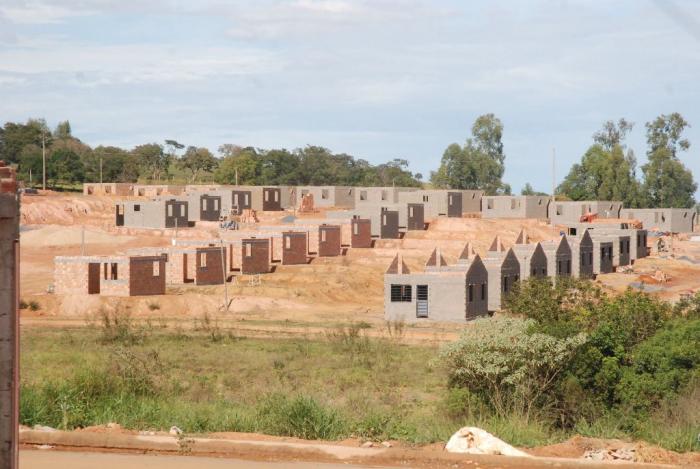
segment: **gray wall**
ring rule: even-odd
[[[548,215],[548,208],[551,198],[546,196],[483,196],[481,206],[482,218],[524,218],[547,219]]]
[[[622,202],[602,201],[558,201],[550,203],[548,216],[552,223],[557,224],[579,223],[581,216],[590,213],[597,213],[598,218],[619,218],[620,212],[623,206]]]
[[[484,261],[488,274],[488,307],[489,311],[497,311],[501,309],[504,292],[504,281],[507,277],[508,285],[508,289],[510,292],[515,281],[519,280],[520,272],[520,265],[512,249],[508,249],[505,253],[488,251]]]
[[[456,322],[464,322],[466,318],[466,272],[431,272],[433,273],[385,274],[384,287],[385,319],[392,321],[416,322],[423,321]],[[428,318],[416,318],[416,291],[418,285],[428,285]],[[411,302],[391,302],[391,284],[400,285],[412,285]]]
[[[520,279],[525,280],[532,276],[535,271],[535,277],[539,278],[546,277],[548,267],[546,255],[540,243],[520,244],[516,244],[511,247],[519,262],[520,266]]]
[[[697,215],[694,209],[661,208],[659,209],[622,209],[620,218],[640,220],[643,224],[643,228],[650,230],[657,230],[665,232],[680,233],[690,233],[694,231]]]

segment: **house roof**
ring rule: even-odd
[[[410,271],[404,262],[401,254],[397,253],[389,267],[385,273],[388,274],[410,274]]]
[[[477,256],[476,252],[471,242],[467,242],[464,247],[459,257],[459,262],[467,261],[474,258],[476,256]]]
[[[426,263],[426,267],[446,267],[447,263],[442,255],[439,247],[436,247],[433,251],[430,257]]]

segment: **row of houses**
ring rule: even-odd
[[[208,240],[176,239],[172,246],[140,248],[128,250],[122,254],[107,256],[59,256],[54,259],[54,292],[61,295],[90,294],[112,296],[165,295],[166,285],[212,285],[223,284],[237,274],[250,275],[271,273],[274,264],[287,265],[307,264],[314,257],[333,257],[342,255],[345,248],[372,248],[369,220],[354,219],[345,225],[307,222],[292,226],[271,226],[249,231],[236,230],[224,233],[221,238]]]
[[[190,185],[186,186],[113,184],[84,184],[84,194],[102,193],[139,196],[157,199],[153,210],[159,210],[166,199],[188,203],[189,222],[219,220],[222,216],[248,209],[260,211],[279,211],[297,208],[305,195],[313,196],[315,207],[343,209],[328,215],[338,217],[372,217],[375,229],[374,236],[381,236],[380,211],[398,212],[400,229],[410,229],[412,219],[406,212],[420,210],[426,222],[440,216],[460,217],[468,213],[480,213],[483,218],[539,219],[548,220],[556,225],[579,223],[583,217],[593,215],[601,219],[628,219],[641,221],[645,228],[663,232],[681,233],[694,232],[697,215],[693,209],[664,208],[650,209],[625,209],[620,201],[553,201],[549,196],[486,196],[480,190],[427,190],[403,187],[296,186],[250,186]],[[150,226],[134,224],[142,217],[137,212],[146,202],[130,201],[118,205],[127,226]]]
[[[434,250],[425,265],[423,272],[410,272],[400,254],[396,255],[384,275],[384,292],[385,318],[390,321],[418,322],[426,320],[452,322],[461,322],[501,310],[504,297],[512,290],[514,283],[530,278],[563,277],[592,278],[597,275],[613,272],[615,268],[629,265],[637,259],[644,257],[648,254],[646,230],[604,225],[592,229],[582,228],[577,234],[563,235],[556,239],[534,243],[530,241],[526,232],[521,232],[512,247],[506,248],[500,237],[496,237],[483,258],[477,254],[470,243],[466,244],[455,265],[448,265],[438,247]]]

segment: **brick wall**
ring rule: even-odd
[[[304,232],[287,232],[283,234],[282,242],[283,246],[282,263],[284,265],[305,264],[307,261],[308,234]]]
[[[242,241],[242,255],[241,272],[244,274],[255,274],[268,273],[270,270],[270,243],[269,239],[246,239]]]
[[[129,284],[129,294],[132,296],[155,295],[165,295],[166,269],[165,257],[160,256],[144,256],[142,257],[133,257],[129,258],[129,269],[130,273]],[[156,264],[158,269],[155,273]]]
[[[372,248],[371,224],[371,220],[367,219],[352,219],[352,225],[351,248]]]
[[[341,230],[340,226],[334,225],[321,225],[318,232],[319,242],[318,255],[321,257],[326,257],[339,256],[341,253]]]
[[[225,261],[225,248],[217,247],[196,248],[196,272],[195,283],[198,285],[216,285],[224,283]]]

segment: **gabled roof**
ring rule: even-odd
[[[435,248],[427,262],[425,267],[446,267],[447,264],[441,253],[440,248]]]
[[[522,228],[515,242],[515,244],[529,244],[530,240],[526,230]]]
[[[489,249],[489,252],[504,252],[506,251],[505,247],[502,242],[500,236],[496,236],[493,241]]]
[[[465,261],[473,258],[476,256],[478,256],[475,251],[471,242],[467,242],[459,257],[459,261]]]
[[[385,273],[388,274],[410,274],[410,271],[404,262],[401,254],[397,253],[389,267]]]

